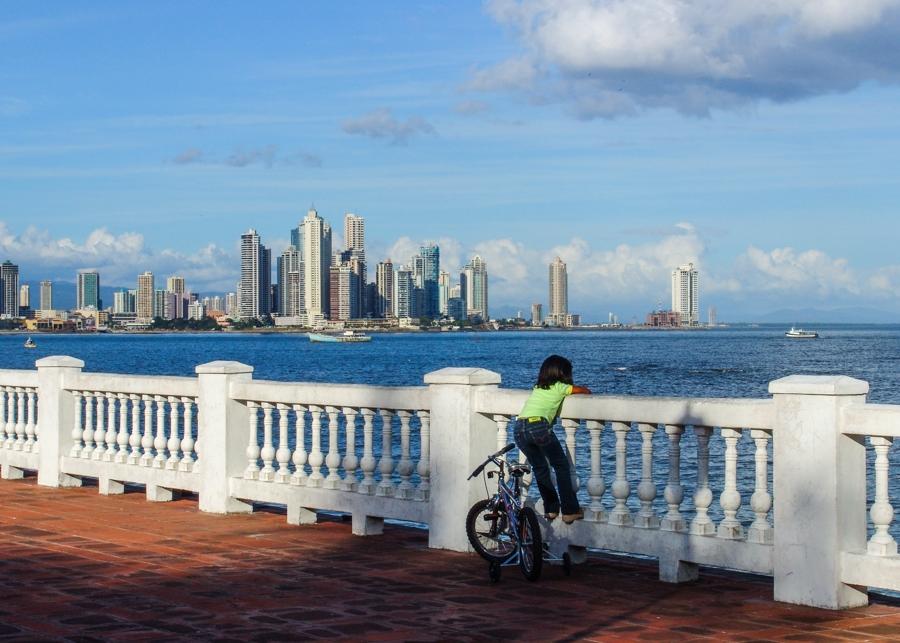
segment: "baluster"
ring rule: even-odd
[[[109,392],[105,394],[107,406],[107,427],[105,437],[105,450],[102,456],[102,460],[106,462],[113,462],[116,454],[117,442],[116,401],[116,394]]]
[[[401,410],[396,412],[400,419],[401,437],[401,456],[397,466],[397,472],[400,477],[400,483],[397,488],[396,493],[396,497],[403,499],[412,499],[414,492],[414,487],[411,482],[411,475],[414,469],[413,463],[410,456],[410,423],[411,413],[405,410]]]
[[[612,422],[612,427],[616,437],[616,469],[615,480],[612,486],[612,495],[615,500],[615,506],[611,511],[608,518],[609,524],[621,526],[631,526],[633,522],[632,514],[626,505],[630,492],[626,471],[626,437],[631,425],[623,422]]]
[[[291,455],[288,445],[289,417],[290,406],[278,403],[277,406],[279,421],[279,441],[276,453],[276,459],[278,463],[278,469],[275,476],[275,480],[280,483],[285,483],[289,482],[290,476],[290,471],[288,465]]]
[[[679,509],[680,505],[683,500],[683,488],[680,481],[680,442],[684,427],[680,425],[666,425],[665,429],[669,442],[669,468],[668,483],[664,491],[664,497],[668,506],[668,511],[660,523],[660,528],[669,531],[685,531],[687,527],[686,523]]]
[[[188,472],[192,471],[195,460],[194,456],[195,442],[193,435],[193,409],[194,399],[190,397],[180,397],[181,401],[183,414],[183,438],[180,445],[182,456],[179,465],[179,470]]]
[[[356,471],[359,465],[359,459],[356,454],[356,427],[357,409],[350,407],[343,407],[342,411],[345,417],[345,443],[346,447],[342,465],[345,471],[345,476],[340,488],[345,491],[356,491],[357,487]]]
[[[337,408],[332,406],[327,406],[326,411],[328,418],[328,451],[325,463],[328,469],[328,475],[324,482],[323,486],[328,489],[337,489],[340,487],[341,479],[338,472],[340,466],[341,460],[338,444],[338,418],[339,412]]]
[[[259,473],[258,480],[269,481],[274,480],[275,472],[273,463],[276,452],[273,443],[273,404],[264,401],[261,405],[263,409],[263,425],[264,429],[263,442],[263,447],[260,452],[260,456],[263,462],[263,466]]]
[[[736,517],[737,512],[741,505],[741,497],[737,488],[737,443],[741,436],[741,429],[722,428],[721,433],[726,443],[725,460],[725,481],[724,490],[720,497],[720,505],[724,514],[724,518],[718,525],[717,536],[724,539],[737,540],[743,538],[743,527]]]
[[[169,405],[170,414],[169,421],[169,436],[165,446],[170,454],[165,463],[165,468],[169,470],[177,470],[180,460],[179,451],[181,443],[178,430],[179,416],[180,415],[178,406],[179,398],[174,396],[168,396],[167,400]]]
[[[422,501],[427,501],[430,496],[430,415],[429,411],[421,410],[417,412],[420,423],[420,457],[417,466],[417,472],[420,478],[420,482],[416,492],[415,499]]]
[[[502,415],[493,415],[493,419],[496,425],[497,429],[496,441],[497,451],[502,450],[509,442],[509,433],[508,426],[510,419],[508,416]],[[502,454],[501,459],[506,460],[506,454]]]
[[[26,441],[23,449],[28,452],[36,451],[35,428],[36,430],[35,415],[35,390],[30,388],[24,390],[27,397],[27,411],[25,423],[25,429]]]
[[[311,416],[311,446],[308,461],[311,471],[307,479],[307,486],[314,487],[321,487],[323,483],[324,477],[321,471],[322,464],[324,463],[324,456],[321,450],[321,424],[322,408],[317,406],[311,405],[309,408]]]
[[[577,474],[576,461],[577,452],[576,451],[576,432],[579,425],[579,420],[563,419],[561,422],[566,435],[565,444],[566,442],[566,451],[570,465],[570,471],[572,482],[572,486],[577,494],[580,487],[580,480]]]
[[[141,397],[143,404],[143,431],[141,439],[141,449],[140,466],[150,466],[153,461],[152,446],[153,448],[153,398],[149,395],[142,395]]]
[[[167,459],[165,453],[167,442],[165,431],[165,398],[160,395],[154,396],[156,404],[156,435],[153,442],[153,446],[156,453],[153,463],[153,468],[164,468]]]
[[[74,418],[73,427],[71,431],[72,445],[69,455],[73,458],[79,457],[83,447],[82,436],[83,438],[82,417],[83,398],[81,391],[71,391],[73,397],[74,407]],[[2,420],[5,409],[5,393],[0,389],[0,420]]]
[[[16,387],[17,403],[17,421],[15,426],[16,440],[14,446],[14,451],[23,451],[25,444],[25,392],[23,388]]]
[[[520,501],[523,503],[528,496],[533,479],[533,474],[529,472],[521,478],[520,493]],[[527,464],[527,457],[520,449],[518,458],[519,464]]]
[[[257,479],[259,471],[258,461],[260,454],[260,449],[258,441],[258,406],[256,402],[251,401],[247,401],[246,404],[248,411],[248,431],[249,435],[247,448],[245,453],[248,460],[248,465],[244,473],[244,479]]]
[[[94,425],[94,412],[93,393],[88,391],[84,391],[85,407],[84,427],[82,437],[84,444],[80,454],[81,458],[90,459],[94,450],[94,444],[93,439],[94,433],[93,429]]]
[[[639,423],[638,427],[642,440],[641,452],[642,456],[642,477],[636,491],[641,502],[641,508],[635,518],[635,526],[642,528],[656,528],[660,527],[660,521],[653,509],[653,502],[657,494],[657,488],[653,481],[653,439],[658,425],[646,423]]]
[[[697,452],[698,472],[697,485],[693,499],[696,511],[695,516],[691,522],[690,533],[696,535],[711,535],[715,533],[715,526],[708,514],[708,510],[713,500],[713,494],[709,486],[709,440],[712,430],[709,426],[694,426],[693,430],[697,441]]]
[[[749,504],[756,517],[747,532],[747,541],[771,545],[774,541],[774,532],[768,521],[767,516],[772,504],[771,497],[768,491],[768,458],[767,445],[770,435],[768,431],[752,429],[750,434],[756,445],[755,454],[755,487]]]
[[[898,552],[897,543],[888,531],[894,515],[894,509],[890,503],[888,486],[889,474],[889,451],[892,444],[892,439],[872,436],[870,440],[876,454],[874,466],[875,474],[875,495],[874,502],[870,510],[870,515],[875,531],[867,546],[868,553],[880,556],[895,556]]]
[[[605,483],[602,476],[601,443],[601,433],[604,427],[604,423],[596,420],[586,420],[586,426],[590,435],[590,451],[591,473],[588,481],[587,488],[591,501],[586,513],[587,519],[599,522],[604,522],[608,519],[602,503],[602,497],[605,491]]]
[[[114,461],[121,464],[126,463],[128,458],[128,447],[129,443],[128,424],[128,395],[118,392],[117,397],[119,404],[119,428],[116,438],[117,450],[115,456]]]
[[[392,478],[394,466],[392,455],[392,421],[394,413],[390,410],[386,409],[380,409],[379,414],[382,419],[382,439],[381,458],[379,462],[379,470],[381,473],[381,479],[376,490],[376,495],[381,496],[394,496],[394,486]]]
[[[5,439],[7,416],[6,387],[0,386],[0,438],[4,438],[0,442],[0,448],[6,448]],[[80,433],[79,435],[79,441],[80,439]]]
[[[293,409],[295,413],[295,449],[292,456],[292,461],[294,465],[294,471],[291,477],[291,484],[298,485],[305,485],[307,476],[305,469],[308,455],[305,449],[305,416],[306,408],[298,404],[294,404]]]
[[[7,412],[5,428],[6,439],[4,442],[4,448],[12,450],[15,443],[15,420],[16,398],[13,387],[4,387],[4,391],[8,394]]]
[[[106,399],[104,392],[96,392],[92,394],[96,400],[95,421],[95,426],[93,436],[95,446],[92,452],[92,460],[101,460],[105,452],[106,418],[106,413],[105,409]]]
[[[141,442],[140,421],[141,417],[140,400],[140,396],[135,394],[129,394],[129,398],[131,406],[131,430],[128,442],[130,449],[127,459],[127,463],[133,465],[139,464],[141,456]]]
[[[374,477],[374,473],[376,466],[376,460],[374,456],[373,443],[373,423],[374,413],[372,409],[362,408],[359,413],[363,416],[364,430],[364,437],[363,456],[360,462],[360,467],[363,473],[363,478],[358,487],[358,492],[364,494],[370,495],[375,493],[376,487],[376,482]]]

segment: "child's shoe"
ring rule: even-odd
[[[577,512],[572,514],[563,514],[562,519],[565,524],[571,524],[578,520],[583,519],[584,515],[584,511],[581,507]]]
[[[545,514],[545,518],[549,521],[551,521],[555,520],[558,516],[558,512],[549,512]]]

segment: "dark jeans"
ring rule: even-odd
[[[573,514],[579,511],[579,504],[572,482],[569,460],[547,420],[535,422],[519,419],[516,424],[514,436],[516,444],[525,455],[532,468],[544,506],[545,513],[558,513],[561,509],[563,514]],[[553,485],[549,467],[553,467],[559,489],[559,496]]]

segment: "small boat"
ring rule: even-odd
[[[339,335],[320,333],[308,333],[309,340],[312,342],[331,343],[359,343],[371,341],[371,336],[349,330]]]
[[[785,337],[789,338],[798,339],[811,339],[818,338],[818,333],[815,331],[810,331],[798,328],[792,327],[789,331],[785,332]]]
[[[37,348],[37,344],[35,343],[31,337],[28,337],[25,342],[24,344],[24,348],[28,349],[32,349]]]

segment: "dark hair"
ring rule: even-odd
[[[542,363],[535,388],[547,389],[554,384],[558,382],[571,385],[573,384],[572,375],[572,363],[567,359],[558,355],[551,355]]]

